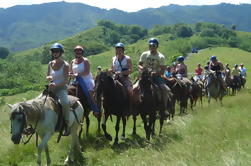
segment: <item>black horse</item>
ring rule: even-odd
[[[79,83],[77,82],[75,82],[69,86],[67,90],[69,95],[75,96],[79,98],[79,100],[81,103],[84,109],[84,116],[86,123],[86,135],[90,134],[89,133],[89,129],[90,123],[89,115],[91,111],[91,108],[88,102],[87,98],[83,92],[83,91]],[[97,117],[98,123],[98,131],[100,134],[100,129],[101,115],[101,111],[100,113]],[[82,129],[81,127],[80,134],[81,136],[82,130]]]
[[[115,125],[116,135],[114,143],[115,144],[119,143],[118,142],[118,136],[120,120],[122,119],[123,123],[123,129],[121,138],[123,139],[125,138],[126,118],[126,117],[130,115],[130,108],[129,95],[127,92],[126,88],[118,79],[114,79],[110,73],[106,71],[103,71],[99,73],[99,74],[96,78],[95,93],[97,102],[100,107],[101,107],[100,101],[101,102],[104,110],[104,113],[102,119],[102,125],[101,125],[104,132],[105,136],[108,140],[112,140],[111,134],[107,133],[106,126],[106,122],[109,116],[114,115],[117,117],[116,126]]]

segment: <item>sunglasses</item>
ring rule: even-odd
[[[158,46],[156,45],[149,45],[150,48],[156,48]]]
[[[58,49],[57,49],[52,49],[51,52],[54,53],[58,53],[62,51]]]
[[[83,52],[83,50],[81,49],[75,49],[74,52]]]

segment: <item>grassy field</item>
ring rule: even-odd
[[[132,122],[131,117],[128,121],[128,125],[126,131],[126,141],[119,140],[119,145],[113,147],[112,142],[106,141],[103,137],[96,134],[97,124],[95,119],[91,116],[91,123],[90,134],[87,138],[83,133],[81,142],[83,147],[83,154],[84,159],[83,163],[76,165],[101,165],[107,166],[113,165],[132,166],[157,165],[164,166],[169,165],[176,166],[210,166],[214,165],[221,166],[232,166],[236,165],[247,166],[251,165],[251,146],[250,142],[251,134],[251,116],[250,112],[251,102],[251,90],[247,88],[243,90],[234,96],[228,96],[223,99],[223,106],[214,101],[209,106],[204,99],[203,107],[197,106],[194,111],[189,110],[187,115],[183,116],[175,116],[175,120],[164,124],[163,134],[152,139],[150,143],[146,141],[142,121],[138,118],[137,130],[139,135],[132,137]],[[1,132],[0,141],[0,152],[1,156],[0,161],[0,166],[32,166],[36,165],[36,151],[34,137],[28,145],[14,145],[10,139],[10,129],[8,108],[4,105],[1,106],[0,127]],[[194,54],[185,61],[189,66],[190,73],[197,63],[205,63],[211,55],[216,55],[222,62],[231,64],[244,62],[247,69],[251,68],[248,63],[251,59],[251,54],[238,49],[226,48],[213,48],[201,51],[199,54]],[[57,133],[49,142],[52,161],[52,165],[57,166],[62,165],[67,153],[69,138],[63,138],[59,144],[56,144]],[[27,93],[11,96],[4,97],[5,103],[13,103],[31,98],[39,94],[37,92],[27,92]],[[114,124],[109,119],[108,124],[108,130],[114,138],[115,133]],[[105,65],[109,64],[112,53],[102,54],[108,58],[102,58]],[[90,58],[92,64],[97,63],[100,55]],[[250,88],[250,81],[246,83]],[[248,73],[248,80],[250,77],[250,73]],[[45,161],[44,154],[42,161]],[[157,123],[157,131],[159,126]]]

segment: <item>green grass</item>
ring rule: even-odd
[[[198,166],[211,166],[236,165],[247,166],[251,165],[251,146],[250,142],[251,134],[251,117],[250,112],[251,102],[251,89],[246,89],[233,96],[228,96],[223,99],[223,106],[214,101],[209,106],[204,98],[203,107],[196,106],[195,111],[188,110],[188,115],[182,116],[175,116],[175,119],[169,123],[165,123],[162,135],[152,139],[150,143],[146,141],[142,120],[138,117],[137,130],[138,136],[132,136],[132,118],[129,119],[126,131],[126,141],[119,140],[119,146],[113,146],[111,142],[106,141],[103,137],[96,134],[97,128],[97,121],[91,116],[90,136],[86,137],[83,133],[81,142],[83,150],[84,163],[79,165],[101,165],[107,166],[113,165],[132,166],[151,165]],[[0,128],[1,132],[0,141],[0,153],[2,156],[0,159],[0,166],[19,166],[36,165],[36,159],[37,155],[34,138],[26,145],[14,145],[10,139],[10,134],[9,113],[6,105],[0,106]],[[205,49],[198,54],[194,54],[185,61],[188,64],[190,73],[195,67],[197,63],[205,63],[211,55],[216,55],[222,62],[231,64],[244,62],[248,70],[251,66],[248,63],[251,59],[250,53],[238,49],[226,48],[219,48]],[[52,165],[62,165],[67,153],[69,138],[63,138],[59,144],[56,144],[57,133],[49,141],[50,152],[52,160]],[[40,92],[29,92],[18,95],[2,97],[5,103],[15,103],[23,100],[27,100],[38,95]],[[112,51],[89,58],[93,65],[100,63],[102,58],[102,64],[109,66],[113,53]],[[107,125],[108,132],[114,137],[115,133],[115,123],[108,120]],[[157,120],[156,132],[157,134],[159,125]],[[42,161],[45,162],[45,157],[43,153]],[[250,81],[246,83],[250,88]],[[251,75],[248,71],[248,79]],[[137,52],[134,53],[136,59]],[[114,116],[113,121],[116,121]]]
[[[138,136],[132,136],[132,119],[129,120],[126,132],[126,141],[119,140],[119,146],[112,146],[112,143],[108,142],[101,136],[96,135],[97,124],[94,118],[91,119],[91,128],[90,136],[86,137],[84,134],[81,141],[84,150],[83,153],[86,165],[123,165],[127,166],[142,165],[233,165],[240,165],[247,166],[251,164],[251,146],[250,142],[251,132],[251,126],[250,106],[251,94],[250,90],[244,90],[235,96],[227,96],[223,101],[223,107],[220,106],[219,103],[213,102],[210,106],[204,101],[204,107],[197,106],[194,112],[189,110],[189,114],[185,116],[176,116],[174,121],[170,123],[165,123],[163,134],[152,139],[150,143],[145,140],[145,136],[141,119],[138,120]],[[16,165],[20,166],[35,165],[36,159],[36,152],[34,139],[27,145],[13,145],[10,139],[8,113],[3,110],[1,118],[1,134],[0,141],[5,143],[0,144],[0,152],[3,156],[0,160],[0,165]],[[63,138],[59,144],[56,144],[56,134],[49,142],[51,154],[53,161],[53,165],[61,165],[66,157],[68,138]],[[108,120],[108,130],[114,137],[114,125]]]

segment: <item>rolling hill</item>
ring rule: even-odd
[[[16,6],[9,8],[0,10],[0,45],[8,48],[13,51],[18,51],[38,47],[50,41],[62,39],[73,35],[96,25],[98,20],[110,20],[122,24],[135,24],[140,25],[146,28],[151,28],[156,25],[169,25],[179,23],[187,23],[208,22],[222,24],[229,28],[234,24],[238,30],[247,31],[251,31],[251,25],[249,17],[251,14],[251,5],[247,4],[235,5],[229,4],[225,4],[202,6],[182,6],[174,5],[164,6],[156,9],[150,8],[130,13],[114,9],[107,10],[78,3],[55,2],[57,3],[47,3],[39,5]]]

